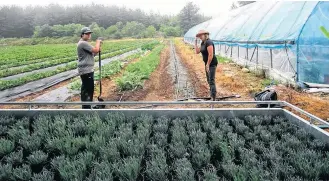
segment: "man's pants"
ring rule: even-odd
[[[94,87],[94,72],[90,72],[92,73],[89,73],[81,75],[80,76],[82,82],[81,91],[81,100],[82,102],[87,101],[91,102],[93,101]],[[89,109],[92,107],[89,105],[82,105],[82,109]]]
[[[215,78],[216,70],[217,66],[210,66],[209,69],[209,74],[206,69],[206,71],[207,81],[209,85],[210,89],[210,95],[213,100],[216,98],[217,90],[216,91]]]

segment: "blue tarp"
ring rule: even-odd
[[[329,2],[321,1],[264,1],[259,1],[236,9],[193,27],[183,36],[187,40],[194,40],[196,34],[200,29],[204,29],[210,31],[210,38],[217,44],[222,44],[230,46],[240,46],[246,48],[252,48],[256,46],[266,49],[285,49],[286,47],[297,46],[292,49],[297,58],[295,63],[297,66],[297,81],[317,83],[324,83],[329,84]]]

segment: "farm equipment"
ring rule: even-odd
[[[105,99],[101,98],[102,92],[102,85],[101,76],[102,78],[101,74],[102,76],[101,71],[102,66],[101,63],[101,51],[99,51],[99,86],[100,92],[98,97],[97,98],[99,102],[104,102],[104,100]],[[105,107],[105,105],[97,105],[93,108],[98,109],[104,109]]]
[[[99,102],[104,102],[104,100],[105,99],[101,98],[102,92],[102,85],[101,78],[102,80],[102,75],[101,68],[102,70],[101,57],[101,51],[99,51],[98,55],[99,55],[98,59],[99,57],[99,83],[100,93],[98,97],[97,98]],[[105,107],[105,105],[97,105],[93,108],[98,109],[104,109]],[[100,38],[98,39],[102,40],[104,39]]]

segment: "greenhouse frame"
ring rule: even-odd
[[[228,57],[239,64],[252,69],[263,69],[267,75],[275,79],[284,80],[290,82],[302,82],[311,85],[325,84],[326,87],[329,83],[329,2],[321,1],[259,1],[236,9],[212,19],[192,27],[184,36],[184,41],[188,43],[193,44],[195,40],[195,35],[199,30],[204,29],[210,32],[210,38],[214,41],[216,53],[222,56]]]

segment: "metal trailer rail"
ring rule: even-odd
[[[131,108],[92,109],[48,109],[37,109],[32,106],[65,106],[98,105],[98,102],[0,102],[0,105],[11,105],[26,106],[26,109],[0,109],[0,116],[13,115],[19,117],[23,117],[25,116],[32,117],[41,113],[53,115],[64,113],[73,114],[73,115],[91,113],[97,113],[100,117],[104,117],[109,113],[122,113],[128,116],[136,116],[142,114],[150,114],[157,117],[162,115],[179,117],[192,115],[201,116],[207,113],[212,115],[229,118],[238,117],[242,117],[249,114],[256,115],[263,115],[282,116],[302,127],[311,134],[329,144],[329,132],[322,129],[329,129],[329,123],[285,101],[211,101],[189,102],[173,101],[175,102],[160,102],[153,101],[149,102],[102,102],[102,104],[109,106],[131,106],[135,105],[140,106],[149,106],[149,109],[145,108],[141,109]],[[268,108],[201,108],[196,106],[213,105],[256,105],[259,104],[267,104]],[[179,105],[195,105],[196,108],[169,108],[153,109],[157,106],[176,106]],[[270,108],[274,104],[288,108],[292,111],[281,108]],[[296,115],[295,113],[300,114],[307,118],[307,120]]]

